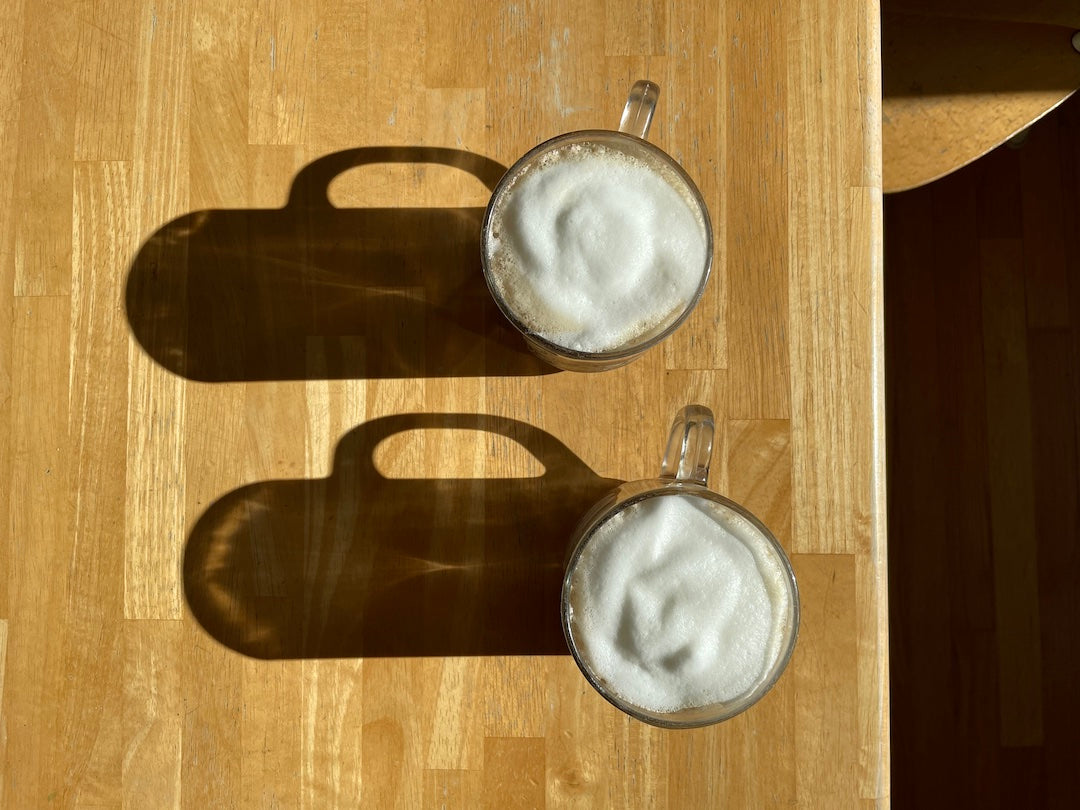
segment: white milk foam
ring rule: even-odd
[[[504,192],[492,210],[487,259],[492,283],[528,329],[558,345],[585,352],[610,351],[652,336],[677,320],[694,296],[705,268],[707,244],[705,221],[685,180],[659,161],[651,162],[596,143],[574,143],[557,148],[526,169]]]
[[[570,582],[571,631],[583,661],[605,688],[630,704],[653,712],[670,712],[734,700],[751,690],[774,665],[780,654],[789,620],[790,596],[785,584],[786,571],[769,549],[766,537],[746,519],[720,504],[684,494],[651,497],[628,506],[600,526],[587,541]]]

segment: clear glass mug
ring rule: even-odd
[[[684,407],[674,419],[658,479],[628,482],[607,495],[586,514],[573,534],[562,590],[561,609],[563,630],[570,650],[585,679],[609,702],[640,721],[667,728],[692,728],[716,723],[742,712],[762,698],[783,673],[794,648],[799,628],[799,598],[795,575],[786,554],[770,530],[743,507],[707,488],[714,430],[713,414],[702,405]],[[733,540],[711,534],[708,554],[727,555],[740,562],[721,576],[677,541],[657,555],[664,541],[643,547],[635,536],[666,505],[706,515],[704,526],[714,519]],[[743,671],[723,671],[730,652],[732,661],[748,655],[755,660]],[[759,573],[769,607],[768,616],[746,612],[763,606],[760,586],[749,585]],[[683,705],[662,706],[671,690],[684,696]],[[697,621],[683,602],[707,614],[708,621]],[[661,642],[654,654],[639,648],[651,639]],[[659,500],[675,496],[686,500],[685,505]],[[681,594],[665,590],[665,575]],[[653,522],[648,537],[663,535]],[[758,636],[745,629],[754,624]]]
[[[633,85],[624,109],[618,131],[606,130],[580,130],[555,137],[531,149],[508,170],[494,190],[483,220],[481,239],[481,256],[487,285],[500,310],[523,335],[531,350],[542,359],[555,367],[573,371],[602,371],[625,365],[672,334],[685,321],[700,299],[710,274],[713,251],[712,229],[707,207],[697,186],[677,162],[663,151],[646,140],[659,95],[659,86],[641,79]],[[500,290],[491,259],[493,213],[518,179],[552,153],[576,145],[589,146],[596,145],[637,158],[664,177],[672,188],[676,188],[700,218],[705,245],[704,260],[696,288],[675,310],[667,313],[645,332],[610,350],[584,351],[560,344],[538,333]]]

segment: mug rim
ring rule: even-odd
[[[744,712],[762,699],[775,685],[788,666],[800,631],[801,611],[798,583],[788,555],[771,530],[744,506],[700,484],[673,479],[647,479],[623,484],[616,492],[626,487],[641,489],[623,498],[617,497],[612,504],[602,500],[586,515],[574,533],[576,539],[571,547],[564,573],[560,601],[560,619],[568,648],[578,668],[589,683],[604,699],[623,712],[650,725],[672,729],[691,729],[717,724]],[[625,701],[603,684],[584,662],[570,626],[570,580],[583,551],[600,526],[630,506],[655,497],[681,495],[701,498],[721,504],[746,519],[762,534],[782,568],[782,578],[790,593],[790,631],[775,660],[764,677],[748,691],[729,702],[710,705],[720,707],[715,713],[701,715],[711,706],[692,707],[674,712],[655,712]],[[680,719],[680,715],[690,715],[689,719]]]
[[[711,274],[714,257],[714,239],[711,219],[705,199],[697,185],[682,166],[669,154],[648,140],[617,130],[595,129],[582,129],[560,134],[541,142],[527,151],[513,163],[496,185],[491,195],[482,221],[480,247],[483,274],[490,293],[502,313],[527,340],[535,344],[542,352],[572,361],[579,361],[586,364],[600,362],[618,365],[620,361],[629,361],[666,339],[682,325],[699,303]],[[702,216],[706,243],[706,259],[697,288],[679,315],[670,324],[641,342],[634,342],[616,349],[594,352],[584,351],[561,345],[539,334],[523,323],[493,285],[487,250],[490,239],[490,223],[496,203],[509,185],[515,181],[524,167],[542,154],[552,150],[566,142],[575,141],[626,141],[653,154],[672,170],[687,185]]]

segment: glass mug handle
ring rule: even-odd
[[[672,424],[666,448],[661,464],[660,478],[666,480],[688,482],[706,486],[708,477],[714,436],[714,416],[710,409],[701,405],[687,405],[678,412]]]
[[[619,127],[619,131],[643,139],[647,138],[658,99],[660,90],[659,86],[647,80],[637,80],[631,89],[622,116]]]

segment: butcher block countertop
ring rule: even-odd
[[[888,669],[883,410],[879,30],[876,0],[517,2],[321,0],[87,0],[46,3],[12,0],[0,14],[0,487],[0,806],[103,808],[660,808],[869,807],[889,804]],[[706,404],[718,418],[710,485],[757,513],[789,553],[801,592],[801,634],[786,673],[761,702],[732,721],[690,732],[653,728],[619,713],[585,683],[560,635],[558,595],[567,540],[579,516],[616,482],[657,476],[671,417],[686,403]],[[716,260],[703,300],[678,333],[627,367],[594,375],[557,371],[535,360],[489,298],[479,269],[479,222],[495,182],[524,151],[561,131],[616,127],[631,83],[645,77],[662,88],[649,139],[674,157],[700,186],[713,220]]]

